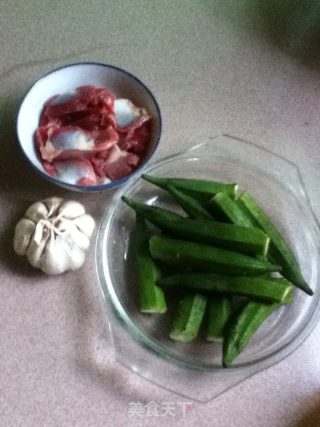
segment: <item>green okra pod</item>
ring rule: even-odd
[[[270,258],[282,267],[282,275],[290,281],[296,286],[305,292],[309,295],[313,295],[313,291],[306,282],[302,275],[298,262],[292,250],[284,237],[273,223],[269,217],[259,205],[253,197],[246,192],[243,192],[237,201],[241,206],[249,212],[262,229],[270,238]]]
[[[234,224],[246,227],[251,228],[256,226],[250,217],[246,213],[237,203],[234,199],[232,199],[227,193],[220,192],[215,195],[208,203],[208,208],[213,215],[221,218],[221,219]]]
[[[122,200],[135,210],[140,215],[164,231],[175,237],[207,244],[227,249],[252,255],[266,255],[269,244],[269,238],[262,230],[255,228],[248,229],[248,228],[232,224],[228,224],[205,220],[184,218],[170,211],[140,203],[123,196]]]
[[[127,196],[122,196],[122,201],[126,203],[130,207],[135,210],[138,215],[157,225],[156,222],[160,224],[167,223],[165,222],[170,222],[184,218],[184,217],[170,210],[155,206],[152,206],[147,204],[141,203],[131,198],[125,197]]]
[[[156,282],[160,277],[159,271],[152,258],[149,251],[148,241],[150,237],[144,221],[141,217],[137,216],[136,221],[136,226],[134,239],[135,255],[138,276],[140,303],[140,311],[146,313],[163,313],[167,311],[167,309],[163,290],[156,285]]]
[[[142,178],[155,185],[163,189],[168,190],[169,185],[173,186],[178,189],[190,192],[193,196],[198,197],[203,200],[208,200],[215,194],[219,192],[225,192],[231,196],[231,197],[235,198],[237,189],[238,188],[237,184],[229,184],[218,182],[205,180],[181,178],[157,177],[145,174],[142,174]]]
[[[208,300],[206,312],[206,327],[205,336],[208,341],[214,341],[221,342],[223,341],[225,328],[230,317],[232,310],[232,301],[224,296],[215,295],[209,297]]]
[[[200,326],[205,313],[207,298],[200,294],[189,294],[184,297],[179,303],[175,312],[174,315],[169,335],[171,339],[184,342],[189,342],[193,340],[197,337]]]
[[[234,277],[218,274],[190,272],[186,273],[176,274],[160,278],[156,283],[161,287],[170,287],[174,286],[187,288],[196,291],[204,291],[208,292],[248,296],[252,298],[285,304],[291,303],[293,296],[293,289],[291,283],[282,278],[275,278],[260,276],[247,277],[245,276]]]
[[[176,201],[188,215],[192,218],[209,220],[213,220],[213,217],[200,201],[186,193],[171,185],[169,185],[168,190],[172,196]]]
[[[192,269],[229,275],[256,275],[271,271],[278,271],[281,269],[279,266],[273,265],[267,261],[258,259],[233,251],[217,248],[211,246],[193,242],[181,240],[160,236],[152,236],[149,242],[149,246],[151,255],[154,259],[165,262],[170,265],[174,265]]]
[[[225,335],[223,347],[223,366],[225,367],[229,366],[244,348],[262,324],[271,314],[275,310],[280,306],[276,303],[265,303],[253,301],[249,301],[244,307],[234,321]]]

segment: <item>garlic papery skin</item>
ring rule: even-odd
[[[59,213],[65,218],[74,219],[80,217],[85,214],[85,210],[83,206],[78,202],[74,201],[64,201],[59,208]]]
[[[42,270],[45,273],[50,275],[62,273],[69,270],[75,270],[81,267],[85,260],[87,251],[90,245],[90,240],[95,228],[95,222],[93,218],[85,212],[83,205],[76,201],[66,201],[57,197],[53,197],[32,204],[27,210],[23,218],[16,224],[13,246],[16,253],[21,256],[25,255],[31,265]]]
[[[67,251],[67,246],[64,239],[59,235],[54,236],[53,231],[51,237],[49,240],[44,251],[43,255],[40,260],[40,267],[42,271],[49,275],[61,274],[69,269],[70,263]]]
[[[56,215],[60,207],[63,202],[63,199],[58,197],[50,197],[52,198],[44,199],[42,203],[47,207],[48,211],[48,217],[50,217]]]
[[[40,220],[42,219],[46,219],[48,216],[48,210],[44,203],[40,202],[35,202],[28,208],[24,216],[29,219],[36,223]]]
[[[73,270],[75,270],[81,267],[83,264],[85,260],[85,252],[77,247],[75,246],[74,246],[69,255],[70,259],[70,268]]]
[[[92,235],[94,231],[95,227],[95,222],[93,218],[89,215],[85,214],[75,219],[74,218],[73,222],[79,229],[81,231],[88,237],[90,238]]]
[[[27,218],[22,218],[17,224],[15,229],[15,233],[13,245],[16,253],[21,256],[26,255],[27,250],[29,246],[31,238],[34,232],[36,227],[35,223],[31,220]]]
[[[44,252],[44,249],[47,243],[47,239],[43,239],[38,243],[33,239],[31,239],[30,243],[26,252],[26,255],[29,262],[32,266],[36,268],[40,268],[40,264],[41,258]]]

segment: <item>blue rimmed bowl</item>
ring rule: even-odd
[[[17,131],[18,141],[24,156],[30,165],[46,179],[53,183],[70,190],[93,192],[111,189],[118,187],[124,183],[132,176],[141,171],[151,158],[160,142],[162,120],[159,106],[151,90],[138,78],[129,72],[113,65],[90,62],[82,62],[62,66],[49,72],[36,81],[26,94],[23,99],[18,112],[17,121]],[[65,182],[48,174],[44,169],[35,147],[34,135],[39,123],[40,116],[45,102],[51,97],[58,94],[70,93],[80,86],[86,85],[104,87],[114,94],[117,98],[128,98],[136,105],[145,108],[152,117],[151,136],[148,150],[143,161],[133,173],[121,179],[103,184],[88,186],[83,186]]]

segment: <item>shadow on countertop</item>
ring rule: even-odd
[[[300,417],[299,418],[295,424],[290,427],[320,427],[320,399],[318,399],[318,404]]]
[[[254,8],[257,19],[258,27],[268,38],[273,43],[277,45],[291,56],[298,59],[307,65],[320,68],[320,4],[318,0],[267,0],[254,0],[255,4]]]
[[[320,70],[320,2],[316,0],[217,0],[214,2],[207,0],[206,7],[208,14],[218,15],[224,20],[231,22],[232,27],[244,28],[250,32],[252,37],[256,39],[263,39],[275,46],[283,52],[307,66]]]
[[[25,160],[18,144],[16,133],[16,121],[18,110],[21,100],[21,94],[12,93],[0,100],[0,120],[1,124],[0,131],[1,157],[0,155],[0,196],[4,194],[6,198],[18,198],[26,200],[34,200],[40,197],[46,197],[47,194],[54,192],[54,186],[48,182],[46,182],[29,166]]]

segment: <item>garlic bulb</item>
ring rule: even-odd
[[[23,218],[16,224],[13,244],[15,252],[19,255],[26,256],[30,264],[35,267],[40,269],[47,274],[59,274],[69,270],[75,270],[81,267],[85,260],[86,252],[90,245],[90,240],[95,228],[95,221],[91,216],[85,213],[85,209],[79,202],[73,201],[66,201],[57,197],[53,197],[32,204],[27,210]]]

